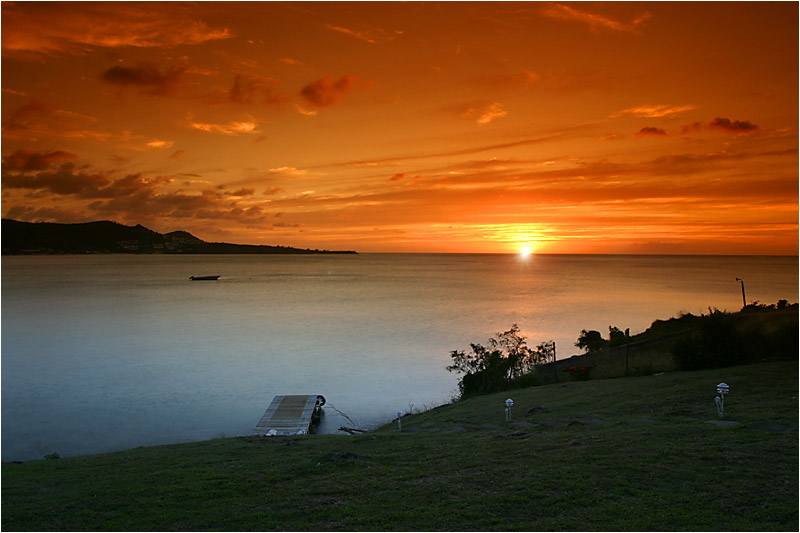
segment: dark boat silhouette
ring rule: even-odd
[[[219,275],[212,275],[208,276],[190,276],[189,279],[194,281],[205,280],[216,280],[221,276]]]

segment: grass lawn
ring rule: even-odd
[[[265,438],[244,437],[138,449],[115,453],[2,465],[2,530],[656,530],[798,530],[798,363],[794,361],[765,363],[710,371],[670,372],[656,376],[563,383],[475,398],[403,418],[403,432],[393,423],[369,434]],[[717,382],[726,381],[732,388],[725,402],[726,420],[740,422],[734,427],[721,427],[704,422],[718,419],[713,399]],[[503,400],[514,398],[513,423],[505,423]]]

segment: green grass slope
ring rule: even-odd
[[[798,366],[796,361],[764,363],[710,371],[672,372],[657,376],[566,383],[518,390],[468,400],[404,418],[402,433],[392,423],[372,433],[355,436],[328,435],[285,438],[237,438],[139,449],[101,455],[2,465],[2,530],[707,530],[798,530]],[[725,420],[740,422],[733,428],[705,423],[718,418],[713,400],[717,382],[730,384]],[[505,422],[503,400],[514,398],[513,423]]]

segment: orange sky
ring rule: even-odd
[[[19,220],[62,222],[106,220],[143,225],[160,232],[184,229],[205,240],[367,251],[428,252],[516,252],[527,246],[540,253],[637,253],[798,254],[798,3],[626,3],[332,3],[207,2],[141,3],[2,2],[2,7],[2,216]]]

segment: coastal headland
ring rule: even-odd
[[[314,249],[305,249],[281,246],[235,244],[218,242],[206,242],[185,231],[175,231],[163,234],[151,230],[141,225],[128,226],[114,222],[104,221],[70,224],[22,222],[10,219],[2,219],[2,255],[37,254],[77,254],[96,253],[163,254],[355,254],[355,251],[334,251]]]

